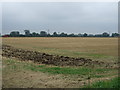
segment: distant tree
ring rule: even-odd
[[[10,34],[11,37],[19,37],[19,31],[12,31]]]
[[[47,36],[47,32],[43,31],[41,31],[40,34],[41,37],[46,37]]]
[[[85,33],[84,32],[83,37],[87,37],[88,35],[89,34]]]
[[[82,37],[83,36],[80,32],[78,35],[78,37]]]
[[[88,37],[94,37],[94,35],[93,34],[89,34]]]
[[[110,34],[106,32],[105,32],[101,34],[94,34],[96,35],[91,34],[83,33],[85,34],[78,33],[80,34],[73,34],[75,33],[69,34],[63,32],[61,33],[57,32],[59,33],[55,32],[52,34],[52,35],[48,33],[48,35],[46,31],[41,31],[40,34],[35,32],[31,33],[30,32],[29,30],[24,30],[25,34],[25,35],[19,33],[19,31],[14,31],[10,32],[10,34],[5,35],[7,34],[3,35],[2,34],[2,38],[4,35],[6,37],[10,37],[8,36],[13,37],[110,37]],[[111,37],[119,37],[120,35],[119,33],[112,33]],[[1,33],[0,35],[1,37]]]
[[[25,37],[25,35],[21,34],[20,33],[19,37]]]
[[[93,36],[98,37],[102,37],[104,35],[100,34],[96,34]]]
[[[120,35],[117,33],[112,33],[112,37],[118,37]]]
[[[66,35],[63,31],[60,35],[60,37],[67,37],[67,33]]]
[[[25,36],[30,37],[28,36],[32,36],[30,34],[30,30],[24,30],[25,34]]]
[[[105,32],[101,35],[104,37],[109,37],[110,35],[106,32]]]
[[[58,35],[55,31],[53,34],[53,37],[57,37]]]
[[[36,33],[36,37],[39,37],[41,35],[38,33]]]
[[[32,35],[32,37],[39,37],[39,34],[35,32],[33,32]]]
[[[51,37],[51,36],[48,32],[47,37]]]

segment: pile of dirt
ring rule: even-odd
[[[74,58],[66,56],[52,55],[44,53],[42,53],[35,51],[26,50],[15,48],[11,46],[7,45],[2,45],[2,56],[9,57],[13,57],[17,58],[21,60],[30,60],[34,62],[36,62],[42,64],[54,65],[59,66],[94,66],[96,65],[101,66],[110,67],[110,65],[103,62],[98,61],[94,61],[90,59],[80,58]]]

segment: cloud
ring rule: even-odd
[[[106,31],[117,32],[117,22],[118,18],[117,9],[117,3],[99,2],[101,3],[89,2],[91,3],[85,2],[76,2],[73,3],[69,2],[56,2],[58,3],[52,2],[40,2],[38,3],[34,2],[28,3],[29,2],[17,3],[12,2],[14,3],[3,3],[2,11],[3,17],[3,22],[2,20],[3,28],[3,33],[8,33],[12,31],[13,30],[20,30],[21,32],[25,29],[29,29],[32,31],[40,32],[41,29],[50,29],[51,32],[55,31],[60,32],[65,31],[63,32],[72,33],[70,32],[77,33],[81,33],[85,32],[90,33],[100,33]]]

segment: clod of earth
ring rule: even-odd
[[[90,59],[80,58],[74,58],[66,56],[52,55],[44,53],[42,53],[35,51],[31,51],[20,49],[18,49],[8,45],[2,45],[2,56],[10,57],[14,57],[19,59],[21,60],[25,60],[23,61],[27,60],[31,60],[31,61],[43,64],[53,65],[60,66],[93,66],[94,68],[94,65],[109,67],[109,65],[103,62],[98,61],[94,61]]]

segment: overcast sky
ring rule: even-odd
[[[23,29],[24,30],[26,29],[31,31],[32,32],[38,32],[38,33],[42,30],[50,30],[50,33],[53,33],[54,31],[58,32],[75,33],[94,33],[92,34],[107,32],[118,32],[118,28],[117,30],[118,24],[118,9],[117,2],[97,2],[99,3],[91,2],[67,2],[30,2],[20,2],[18,3],[12,2],[10,3],[3,3],[2,6],[2,33],[5,34],[9,33],[12,31],[20,31],[20,33],[24,33]]]

